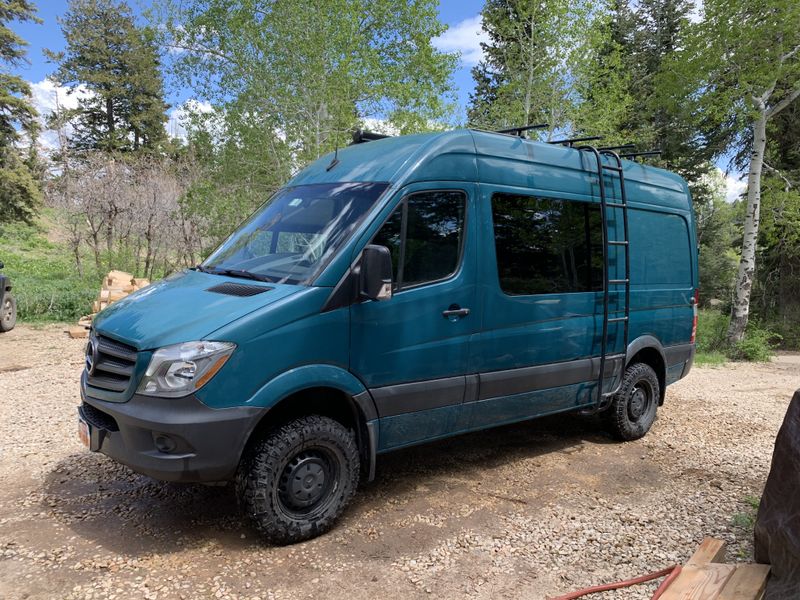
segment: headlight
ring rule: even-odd
[[[237,346],[229,342],[205,341],[195,341],[165,347],[158,350],[152,356],[148,367],[138,389],[139,394],[164,397],[181,397],[198,390],[214,376],[224,364]]]

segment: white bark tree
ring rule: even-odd
[[[716,147],[719,154],[743,149],[742,144],[749,144],[749,162],[746,215],[744,225],[742,247],[728,334],[729,344],[743,340],[750,313],[750,299],[755,273],[761,199],[761,182],[769,121],[800,97],[800,3],[795,0],[705,0],[703,19],[695,27],[684,51],[679,54],[665,77],[672,82],[675,96],[679,102],[696,101],[697,112],[711,143],[726,140]]]

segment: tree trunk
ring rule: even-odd
[[[764,108],[760,106],[759,115],[753,125],[753,146],[748,178],[747,201],[741,256],[737,277],[733,304],[731,311],[731,320],[727,336],[728,343],[736,343],[743,340],[749,316],[750,299],[754,277],[756,248],[760,216],[760,186],[766,142],[766,127],[767,115]]]

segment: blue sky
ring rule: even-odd
[[[465,106],[473,87],[470,69],[479,58],[480,11],[484,0],[443,0],[439,6],[440,18],[451,27],[436,43],[443,50],[461,52],[463,57],[460,66],[454,77],[460,105]],[[42,24],[25,23],[21,24],[12,24],[12,28],[29,43],[29,65],[23,65],[15,71],[32,83],[42,82],[52,71],[54,67],[46,61],[42,49],[59,50],[64,48],[64,41],[57,20],[67,10],[67,0],[35,0],[38,7],[38,15],[43,20]],[[168,102],[174,105],[191,97],[191,90],[174,88],[168,81]],[[132,4],[135,13],[141,16],[143,10],[149,6],[149,2],[134,2]]]

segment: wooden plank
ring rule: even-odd
[[[724,563],[726,545],[724,541],[708,537],[706,537],[686,564],[687,566],[691,565],[698,566],[706,565],[710,563]]]
[[[770,565],[756,564],[744,564],[737,566],[733,574],[719,595],[718,600],[760,600],[764,594],[770,569]]]
[[[675,579],[661,596],[661,600],[718,600],[720,594],[735,570],[736,566],[720,564],[707,564],[702,566],[688,565],[683,568],[679,576]]]
[[[78,326],[70,327],[67,330],[70,337],[74,339],[87,338],[89,334],[89,332],[86,328]]]

